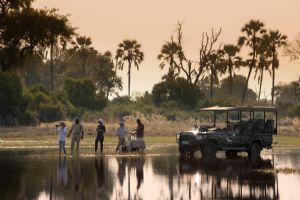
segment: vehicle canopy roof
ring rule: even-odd
[[[277,108],[272,106],[235,106],[227,107],[217,106],[213,106],[205,108],[197,109],[197,111],[249,111],[266,112],[277,112]]]

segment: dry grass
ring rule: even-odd
[[[170,135],[174,136],[178,132],[185,130],[191,129],[195,123],[191,120],[183,121],[167,121],[159,119],[152,121],[141,119],[145,126],[145,135]],[[55,135],[55,126],[58,122],[54,123],[43,123],[38,126],[34,127],[22,126],[7,128],[0,128],[1,135],[0,137],[29,137],[51,135]],[[84,130],[87,135],[92,135],[97,134],[95,130],[98,122],[83,122]],[[114,122],[105,124],[107,129],[106,134],[112,136],[114,136],[118,127],[119,127],[118,122]],[[136,128],[136,124],[135,119],[127,118],[125,122],[125,126],[128,131],[132,131]],[[73,122],[70,121],[65,121],[67,127],[70,128]]]
[[[296,117],[294,118],[287,118],[279,120],[278,127],[278,131],[279,135],[297,136],[300,136],[300,118]]]

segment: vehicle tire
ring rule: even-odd
[[[227,159],[236,158],[237,158],[237,151],[226,151],[225,154]]]
[[[209,158],[214,157],[216,156],[217,148],[217,144],[214,142],[210,142],[204,146],[202,150],[202,156],[205,158]]]
[[[260,157],[261,149],[261,147],[259,143],[256,142],[252,144],[250,148],[250,150],[248,154],[248,157]]]

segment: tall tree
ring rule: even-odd
[[[224,55],[224,62],[223,60],[225,71],[227,71],[229,80],[229,91],[231,96],[232,94],[233,81],[233,77],[235,74],[235,70],[240,68],[241,64],[242,66],[242,61],[241,57],[237,56],[237,54],[240,50],[239,47],[231,44],[227,44],[229,45],[224,45],[223,49]]]
[[[248,85],[252,70],[255,68],[256,64],[257,54],[257,50],[259,42],[260,41],[262,36],[266,31],[264,28],[264,24],[258,20],[249,20],[251,21],[246,24],[245,24],[241,31],[244,35],[239,38],[238,43],[239,46],[248,45],[251,49],[250,56],[253,57],[249,61],[249,70],[246,83],[244,87],[242,98],[242,103],[244,102]]]
[[[279,67],[278,50],[281,47],[287,44],[287,36],[286,36],[282,34],[277,30],[278,31],[270,31],[263,36],[264,40],[269,46],[269,50],[272,60],[272,92],[271,90],[272,96],[272,104],[274,104],[274,94],[275,76],[275,70]]]
[[[144,53],[141,50],[141,45],[135,40],[124,40],[123,42],[119,44],[116,54],[117,65],[119,69],[123,70],[125,62],[129,63],[128,64],[128,97],[130,97],[131,69],[132,64],[134,64],[139,71],[139,64],[143,61],[144,57]]]
[[[169,65],[168,74],[164,77],[167,79],[173,80],[179,75],[180,71],[179,64],[177,61],[177,56],[180,50],[180,46],[171,38],[171,41],[165,43],[162,47],[160,53],[157,58],[162,61],[159,66],[162,70],[167,64]]]
[[[97,63],[96,62],[95,58],[98,52],[92,47],[92,41],[90,37],[83,36],[79,36],[77,37],[76,37],[75,41],[72,42],[73,46],[73,56],[77,56],[79,58],[78,60],[81,67],[81,78],[82,76],[84,77],[92,74],[87,74],[87,72],[92,71],[92,69],[90,70],[87,69],[87,67],[92,67],[89,65],[93,65],[93,63]]]
[[[121,78],[117,76],[116,72],[114,69],[114,64],[112,61],[111,53],[110,52],[106,52],[103,54],[99,54],[97,57],[97,64],[95,68],[93,68],[92,73],[93,80],[95,81],[97,90],[101,92],[106,93],[105,94],[107,98],[112,94],[117,94],[117,90],[122,90],[122,82]]]
[[[299,33],[296,39],[288,44],[285,49],[285,56],[289,56],[291,59],[292,60],[299,60],[300,58],[300,33]]]
[[[223,58],[224,52],[220,50],[214,52],[208,56],[209,60],[207,67],[208,72],[209,70],[210,76],[210,98],[214,97],[213,96],[213,84],[219,81],[218,77],[220,73],[221,74],[225,73],[224,63],[223,62]]]
[[[259,93],[258,96],[258,100],[260,100],[261,94],[262,85],[264,73],[265,70],[271,71],[269,69],[270,64],[271,64],[270,60],[270,56],[268,52],[268,41],[262,39],[258,46],[257,51],[258,58],[256,67],[255,68],[255,73],[254,80],[258,74]]]
[[[201,44],[199,52],[199,56],[198,65],[193,72],[195,78],[194,79],[194,85],[196,85],[201,77],[204,73],[209,63],[212,56],[218,49],[215,48],[215,46],[218,40],[222,30],[220,28],[218,32],[216,32],[212,29],[211,33],[209,35],[207,32],[202,34]]]
[[[54,49],[56,44],[60,43],[62,39],[65,41],[69,41],[74,33],[74,29],[70,24],[68,19],[67,16],[59,15],[56,11],[58,10],[53,9],[49,11],[44,12],[47,18],[47,23],[45,27],[45,31],[47,32],[47,44],[50,48],[50,61],[51,81],[51,89],[54,90]]]

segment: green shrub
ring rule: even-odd
[[[20,80],[19,77],[14,74],[5,72],[0,72],[0,125],[16,125],[20,123],[23,116],[27,107],[27,103],[22,93],[23,93],[22,85]]]
[[[63,114],[59,105],[44,105],[42,106],[41,106],[38,112],[38,116],[40,121],[43,122],[50,122],[57,121],[63,119]]]
[[[96,88],[92,80],[88,79],[79,79],[67,78],[64,83],[64,84],[63,88],[67,95],[68,99],[74,106],[84,108],[90,109],[101,110],[106,106],[107,102],[107,101],[104,94],[102,93],[96,93]]]

